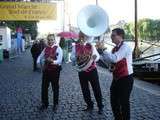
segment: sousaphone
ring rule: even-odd
[[[77,20],[77,24],[81,32],[82,32],[86,35],[90,37],[96,37],[101,35],[107,31],[108,29],[109,24],[108,15],[105,10],[100,7],[96,5],[89,5],[81,9],[78,15]],[[93,62],[92,56],[86,56],[88,59],[85,60],[83,64],[77,64],[78,69],[79,71],[83,71],[89,68]],[[79,63],[78,60],[77,63]],[[82,58],[84,58],[83,56]]]
[[[109,19],[108,21],[108,15],[104,9],[96,5],[89,5],[81,9],[78,15],[77,20],[77,24],[80,30],[81,31],[88,36],[92,37],[96,37],[101,35],[108,30],[109,22],[108,23]]]

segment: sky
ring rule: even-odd
[[[109,24],[112,25],[118,23],[118,21],[123,20],[124,20],[127,22],[133,22],[134,20],[134,0],[99,0],[98,3],[98,5],[104,9],[107,13],[109,17]],[[160,9],[159,4],[160,6],[160,0],[137,0],[138,2],[138,19],[146,18],[159,19],[160,19],[160,15],[159,13]],[[66,3],[66,6],[69,6],[65,9],[68,9],[67,12],[65,24],[65,26],[67,26],[69,21],[73,26],[77,26],[77,15],[80,10],[87,5],[96,3],[96,0],[68,0],[68,3]],[[58,17],[57,21],[41,21],[38,26],[40,34],[41,33],[46,33],[51,32],[56,29],[58,32],[63,26],[63,3],[58,3],[58,8],[59,14],[58,12]],[[70,21],[68,18],[70,15]]]
[[[109,16],[110,24],[115,24],[120,20],[125,20],[127,22],[134,21],[134,0],[99,0],[100,2],[100,6],[106,10],[108,12]],[[160,2],[160,0],[137,0],[138,2],[138,19],[145,18],[147,18],[160,19],[160,16],[158,12],[160,11],[160,6],[159,8]]]

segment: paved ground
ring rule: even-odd
[[[22,55],[10,61],[4,61],[0,66],[0,120],[113,120],[110,104],[109,98],[109,89],[111,81],[111,74],[104,69],[98,68],[100,78],[100,82],[103,94],[103,101],[105,105],[104,111],[104,115],[98,115],[96,104],[93,113],[88,113],[81,111],[85,105],[83,100],[81,91],[78,79],[77,74],[71,65],[72,64],[64,64],[60,79],[60,104],[57,113],[53,113],[51,108],[52,104],[50,104],[49,108],[43,112],[38,111],[38,106],[40,106],[41,80],[41,73],[36,72],[32,72],[32,60],[28,51]],[[131,97],[131,114],[132,120],[160,120],[160,87],[152,84],[136,80],[135,82],[133,90]],[[51,87],[49,93],[50,99],[50,103],[52,103],[52,99]],[[93,96],[92,97],[95,103],[95,100]]]

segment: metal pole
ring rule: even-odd
[[[96,0],[96,5],[98,5],[98,0]]]
[[[63,0],[63,32],[65,29],[65,0]]]
[[[134,58],[137,58],[138,56],[138,36],[137,31],[138,33],[137,28],[137,18],[138,20],[137,15],[137,0],[135,0],[135,30],[134,28],[135,36],[135,43],[134,54]]]

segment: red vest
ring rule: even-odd
[[[92,58],[92,45],[88,43],[86,45],[82,45],[78,43],[78,45],[77,43],[75,49],[76,47],[76,53],[77,61],[79,61],[78,64],[80,65],[87,62],[87,63],[90,61],[86,61],[87,57],[91,56]],[[85,72],[89,72],[94,69],[96,68],[96,64],[94,61],[92,64]]]
[[[128,75],[127,63],[126,58],[123,58],[123,59],[112,65],[114,66],[113,71],[113,78],[115,79],[119,79]],[[112,53],[114,53],[118,51],[123,44],[123,43],[122,41],[119,47],[117,47],[117,46],[113,48]]]
[[[57,46],[52,47],[54,48],[50,47],[46,47],[44,53],[45,53],[44,57],[45,55],[45,59],[49,58],[49,57],[53,59],[54,60],[58,59],[57,58],[57,56],[56,49],[57,51]],[[56,65],[50,64],[46,62],[45,65],[45,69],[48,70],[54,70],[56,67]]]

